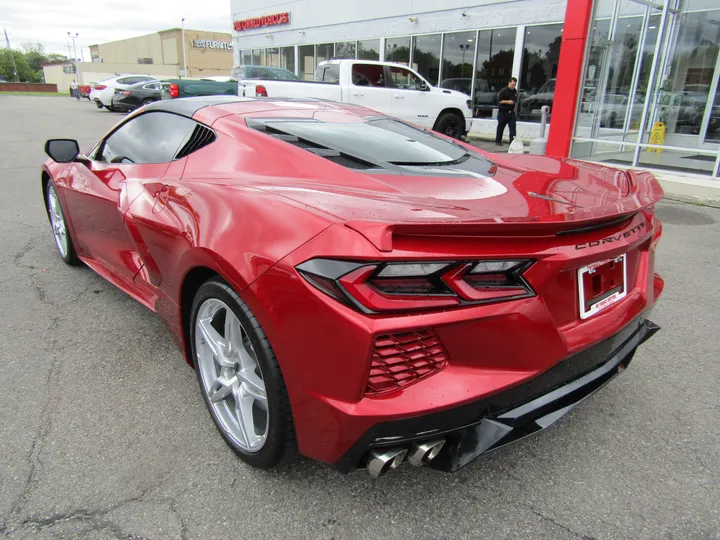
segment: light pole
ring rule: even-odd
[[[10,55],[12,62],[14,75],[17,82],[20,82],[19,75],[16,64],[15,60],[14,53],[11,47],[9,38],[6,30],[4,27],[4,33],[8,51]]]
[[[187,70],[186,51],[186,47],[184,29],[184,18],[182,18],[181,21],[181,35],[183,51],[183,76],[188,77]]]
[[[73,54],[74,58],[73,62],[75,69],[75,74],[77,78],[77,83],[80,84],[80,76],[78,68],[77,53],[75,40],[79,35],[79,33],[75,33],[73,36],[68,30],[67,34],[70,39],[72,39],[73,45]]]

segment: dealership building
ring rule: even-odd
[[[433,85],[468,93],[473,101],[473,133],[486,137],[494,134],[497,94],[511,76],[517,77],[520,96],[518,111],[518,135],[526,141],[539,136],[543,105],[550,106],[548,153],[617,165],[638,166],[715,179],[720,178],[720,2],[716,0],[477,0],[471,5],[464,1],[398,0],[372,0],[337,2],[330,0],[298,0],[288,3],[271,0],[231,0],[233,27],[234,63],[284,67],[311,81],[317,63],[329,58],[352,58],[398,62],[414,68]]]

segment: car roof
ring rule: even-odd
[[[277,110],[281,111],[286,110],[297,109],[300,103],[303,110],[312,111],[332,109],[336,111],[348,113],[352,110],[370,111],[360,106],[340,103],[332,101],[313,98],[256,98],[221,95],[175,99],[163,100],[152,103],[146,107],[146,111],[164,111],[192,118],[200,109],[215,108],[228,114],[242,115],[256,112],[260,110],[270,111]]]

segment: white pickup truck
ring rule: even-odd
[[[316,98],[360,105],[453,137],[459,138],[470,130],[472,125],[472,104],[469,96],[456,91],[433,87],[414,70],[396,63],[358,60],[329,60],[319,64],[312,81],[258,80],[246,80],[238,82],[238,95],[247,97]]]

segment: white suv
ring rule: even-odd
[[[113,110],[112,103],[112,99],[116,89],[125,89],[134,84],[147,81],[153,81],[157,78],[147,75],[131,75],[120,75],[106,79],[95,84],[92,89],[90,95],[90,100],[94,102],[98,108],[104,107],[111,111]]]

